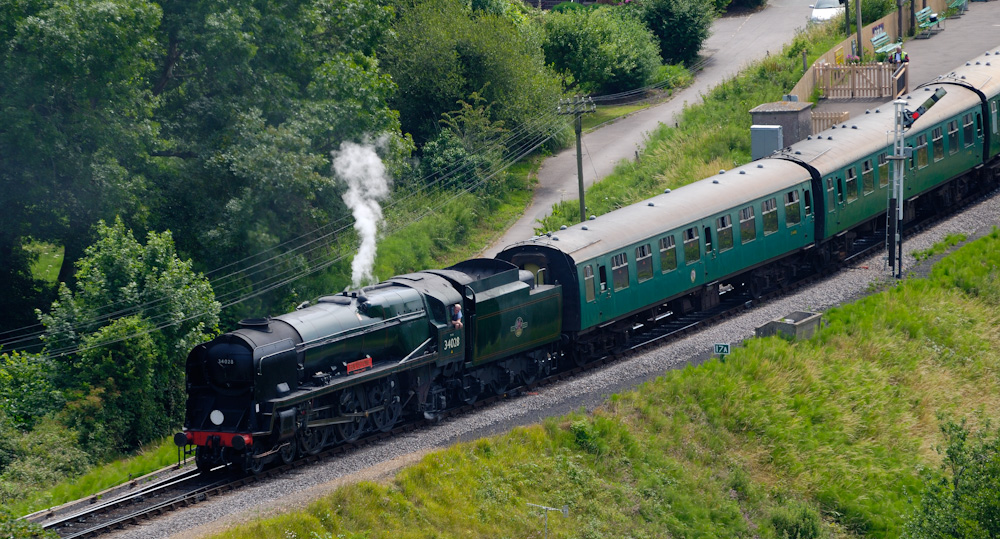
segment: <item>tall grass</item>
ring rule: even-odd
[[[177,448],[174,444],[172,438],[166,438],[139,451],[136,455],[95,467],[88,472],[79,477],[68,479],[48,489],[31,492],[22,492],[23,496],[18,502],[6,506],[12,514],[22,515],[87,497],[173,464],[177,463]]]
[[[714,88],[704,99],[704,103],[685,107],[677,127],[662,125],[652,132],[637,162],[621,162],[609,176],[586,190],[587,215],[601,215],[663,192],[665,188],[675,188],[716,174],[721,169],[729,169],[751,161],[750,128],[752,121],[749,110],[763,103],[777,101],[794,86],[803,75],[802,52],[813,59],[842,38],[829,25],[811,28],[798,36],[780,54],[769,56]],[[574,224],[579,214],[578,201],[570,200],[554,205],[550,216],[542,220],[537,232],[558,230],[560,226]]]
[[[1000,232],[996,231],[941,260],[928,279],[910,281],[824,314],[828,324],[810,340],[793,342],[777,338],[751,339],[725,359],[668,373],[634,391],[613,397],[593,414],[576,413],[486,439],[457,445],[430,455],[384,484],[362,483],[343,488],[302,511],[234,528],[220,537],[542,537],[542,515],[527,503],[569,507],[569,516],[549,515],[550,537],[634,537],[888,538],[898,536],[922,487],[920,471],[938,469],[939,414],[969,416],[972,423],[1000,420],[998,393],[1000,294],[995,292],[1000,258]]]

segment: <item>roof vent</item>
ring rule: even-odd
[[[828,140],[833,140],[832,134],[831,136],[828,136]]]
[[[745,176],[746,172],[745,170],[742,170],[738,173]]]
[[[859,128],[855,125],[852,125],[852,129],[856,129],[855,130]]]
[[[720,169],[719,172],[720,175],[725,173],[726,172],[725,169]]]
[[[589,220],[596,220],[596,215],[591,215],[589,218]]]
[[[713,179],[713,184],[719,184],[719,181],[717,179]]]
[[[557,236],[553,236],[551,237],[553,241],[559,241],[559,238]]]
[[[795,155],[801,155],[801,151],[797,150],[793,153],[795,153]]]
[[[807,140],[812,140],[812,136],[810,135],[808,135],[807,138]]]
[[[764,168],[762,164],[757,164],[757,168],[762,169]]]
[[[664,190],[664,194],[668,194],[672,191],[668,188]]]
[[[560,230],[566,230],[567,228],[567,226],[565,225],[561,225]]]
[[[649,207],[653,207],[654,205],[654,203],[653,202],[649,202],[648,205]]]
[[[582,230],[586,231],[590,229],[585,225],[581,227],[582,229]]]

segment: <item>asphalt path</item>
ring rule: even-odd
[[[810,13],[809,0],[770,0],[767,6],[759,11],[725,16],[713,22],[710,38],[703,44],[702,55],[708,58],[704,68],[696,74],[692,85],[678,92],[669,100],[586,133],[582,136],[584,181],[586,187],[610,174],[620,161],[635,158],[636,152],[642,149],[649,134],[661,124],[674,125],[678,115],[686,104],[700,103],[707,91],[739,72],[746,65],[781,50],[805,24]],[[538,220],[548,215],[553,205],[563,200],[578,198],[576,152],[573,146],[545,160],[538,173],[538,181],[531,203],[522,217],[499,239],[480,254],[485,257],[492,257],[506,246],[532,237]]]

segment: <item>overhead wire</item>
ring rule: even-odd
[[[205,273],[206,277],[228,270],[224,275],[209,279],[214,290],[221,290],[215,299],[224,309],[266,293],[327,268],[346,258],[350,253],[341,248],[334,251],[341,254],[330,257],[322,257],[298,270],[289,266],[277,273],[270,273],[274,268],[298,258],[303,259],[321,249],[329,249],[336,244],[331,240],[354,225],[346,215],[316,229]],[[474,191],[514,163],[544,144],[559,132],[568,128],[567,120],[553,110],[521,124],[499,137],[473,149],[472,153],[482,154],[505,150],[500,162],[474,181],[457,190],[452,190],[474,166],[467,161],[440,174],[428,174],[413,182],[417,185],[407,190],[402,197],[394,197],[386,202],[385,209],[393,209],[433,189],[450,190],[449,196],[443,198],[436,204],[425,208],[403,221],[387,225],[387,232],[393,232],[410,225],[441,209],[459,197]],[[141,304],[115,310],[124,300],[107,305],[107,311],[94,317],[74,323],[70,329],[79,329],[150,309],[166,302],[170,298],[163,297]],[[661,88],[671,81],[662,81],[639,89],[591,98],[596,102],[619,101],[632,96],[641,95],[652,89]],[[0,346],[10,346],[36,340],[45,333],[43,331],[19,333],[13,337],[0,340]],[[253,283],[253,291],[223,290],[227,286],[261,274],[267,277]],[[169,323],[156,324],[148,331],[155,331],[202,316],[206,313],[198,313],[179,320],[171,319]],[[89,349],[77,346],[72,349],[51,350],[48,355],[57,355]],[[5,331],[1,335],[38,328],[41,323],[23,328]],[[147,318],[151,322],[174,316],[167,312]],[[254,259],[277,251],[277,253],[260,260]]]

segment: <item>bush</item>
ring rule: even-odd
[[[543,44],[546,62],[551,64],[560,72],[568,72],[577,82],[581,93],[612,93],[642,87],[650,81],[660,63],[658,48],[655,37],[631,10],[600,6],[594,9],[550,14],[546,20],[547,35]]]
[[[778,537],[784,539],[814,539],[822,536],[821,519],[815,510],[801,502],[793,502],[776,508],[772,513],[770,519]]]
[[[887,15],[896,9],[896,4],[894,0],[862,0],[861,7],[862,23],[866,25],[875,21]],[[854,5],[852,2],[852,10]]]
[[[710,4],[696,0],[642,0],[638,5],[638,11],[641,18],[646,25],[658,39],[660,56],[664,62],[689,64],[696,59],[704,42],[709,36],[713,16]]]

